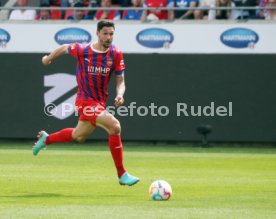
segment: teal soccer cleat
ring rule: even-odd
[[[139,182],[139,178],[136,177],[131,175],[126,172],[119,178],[119,183],[122,185],[126,185],[131,186]]]
[[[44,131],[42,131],[42,134],[38,141],[36,143],[34,147],[33,148],[33,155],[36,156],[39,152],[40,150],[46,147],[45,143],[44,143],[45,141],[48,136],[48,134]]]

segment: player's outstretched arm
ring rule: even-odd
[[[44,65],[48,65],[58,57],[65,54],[68,54],[68,46],[70,45],[66,44],[63,44],[48,55],[43,56],[42,58],[42,62]]]
[[[116,78],[116,93],[117,93],[114,104],[115,104],[116,107],[121,106],[124,102],[124,98],[123,98],[125,91],[125,85],[124,74],[120,75],[117,75]]]

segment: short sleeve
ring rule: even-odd
[[[115,61],[115,66],[114,70],[116,75],[120,75],[124,73],[125,67],[125,65],[123,55],[121,51],[119,51],[117,55],[117,57]]]
[[[80,47],[79,43],[73,43],[69,45],[68,48],[68,53],[73,56],[73,57],[78,58],[79,54]]]

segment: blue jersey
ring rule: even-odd
[[[186,13],[187,9],[188,11],[191,3],[191,2],[195,2],[197,7],[197,4],[198,6],[199,0],[174,0],[175,7],[180,8],[184,9],[182,10],[184,11],[180,10],[175,10],[175,17],[178,18],[182,16],[182,15]]]
[[[126,10],[125,12],[124,10],[123,19],[126,20],[140,20],[141,16],[142,16],[143,10]]]

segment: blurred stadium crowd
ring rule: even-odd
[[[31,6],[42,7],[38,10],[28,9],[23,10],[19,8],[14,10],[10,10],[6,19],[15,20],[87,20],[91,19],[98,20],[102,19],[121,20],[179,20],[187,19],[208,20],[223,19],[227,20],[248,19],[259,19],[276,20],[276,0],[38,0],[34,1],[30,0],[13,0],[13,6],[24,7]],[[12,0],[1,0],[1,6],[4,7]],[[50,10],[54,7],[67,7],[67,10]],[[248,7],[240,10],[239,7]],[[164,10],[165,7],[169,10]]]

